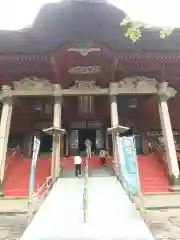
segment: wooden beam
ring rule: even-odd
[[[103,88],[105,89],[81,89],[83,90],[77,89],[63,89],[57,93],[57,91],[55,94],[53,90],[30,90],[24,91],[26,90],[12,90],[9,94],[11,95],[9,96],[19,97],[42,96],[52,96],[56,95],[61,96],[69,96],[88,95],[132,95],[152,95],[157,94],[157,89],[146,89],[142,90],[130,89],[114,89],[109,90],[108,88]],[[7,94],[4,96],[6,94],[2,93],[1,95],[2,99],[4,97],[8,97]]]
[[[86,89],[62,89],[62,95],[69,96],[85,95],[107,95],[109,94],[109,90],[108,88],[100,89],[102,88],[94,89],[90,89],[86,88],[88,89],[84,88]]]
[[[41,89],[43,90],[26,90],[28,91],[22,90],[14,90],[11,92],[12,96],[21,96],[25,97],[34,96],[53,96],[54,94],[54,92],[52,91],[48,91]]]

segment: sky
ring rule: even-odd
[[[180,27],[180,0],[108,0],[108,2],[125,11],[129,15],[132,20],[144,22],[153,26],[178,27]],[[59,0],[0,0],[0,7],[1,11],[0,16],[0,30],[16,30],[24,28],[31,26],[40,9],[44,4],[52,2],[59,2]]]

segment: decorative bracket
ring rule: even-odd
[[[170,87],[169,88],[168,82],[162,82],[164,83],[160,83],[158,87],[158,94],[161,99],[167,100],[175,97],[175,96],[177,92],[174,88]]]
[[[0,95],[0,101],[4,101],[5,99],[7,100],[9,100],[7,99],[12,100],[12,90],[11,86],[7,85],[3,85],[1,88]]]
[[[65,129],[63,129],[56,127],[49,127],[51,128],[43,129],[43,133],[44,132],[49,135],[64,135],[66,133]]]

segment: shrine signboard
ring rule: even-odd
[[[131,137],[120,137],[119,140],[118,144],[120,155],[121,170],[122,178],[122,182],[123,186],[127,192],[129,192],[132,194],[137,194],[140,190],[139,176],[137,160],[136,156],[136,152],[134,136],[129,136]]]
[[[40,147],[40,139],[35,136],[34,139],[33,147],[33,151],[32,160],[30,173],[29,186],[29,196],[31,197],[34,192],[35,182],[35,173],[37,161]]]

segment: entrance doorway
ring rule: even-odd
[[[43,153],[47,153],[52,151],[52,136],[44,133],[43,131],[41,134],[40,140],[41,138],[40,152]]]
[[[85,140],[88,138],[92,143],[92,151],[95,151],[96,149],[96,130],[92,129],[83,129],[79,130],[78,134],[79,144],[78,149],[79,147],[79,153],[82,152],[86,151],[85,150]]]

